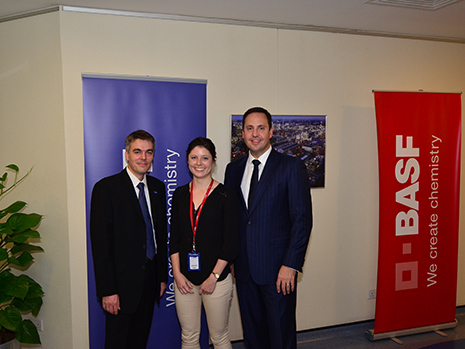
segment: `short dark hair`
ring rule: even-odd
[[[272,130],[272,117],[271,115],[265,108],[261,107],[252,107],[245,112],[242,119],[242,129],[244,126],[244,124],[247,116],[252,113],[262,113],[266,115],[270,130],[271,128]]]
[[[138,139],[145,140],[152,142],[152,143],[155,149],[155,140],[153,136],[151,134],[144,130],[137,130],[135,131],[134,131],[126,137],[125,143],[126,151],[129,152],[130,148],[130,146],[134,141]]]
[[[209,151],[214,161],[216,161],[216,151],[214,143],[208,138],[202,137],[197,137],[189,143],[188,147],[186,151],[186,159],[188,160],[189,155],[192,150],[197,146],[199,146],[203,147]]]

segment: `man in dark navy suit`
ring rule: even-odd
[[[240,222],[240,252],[234,264],[234,268],[245,343],[248,349],[296,348],[296,292],[297,271],[301,273],[312,227],[312,208],[308,175],[304,163],[299,159],[279,153],[271,147],[270,140],[273,134],[271,115],[265,108],[255,107],[247,110],[243,117],[242,137],[249,150],[249,155],[226,166],[225,185],[235,189],[239,200]]]
[[[162,181],[145,174],[150,170],[154,155],[155,140],[147,131],[139,130],[130,134],[126,139],[126,151],[125,156],[129,166],[119,173],[101,180],[94,186],[91,199],[90,230],[97,296],[100,300],[106,315],[105,348],[142,349],[146,348],[151,326],[154,307],[166,289],[167,276],[167,232],[165,187]]]

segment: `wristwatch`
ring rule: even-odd
[[[217,280],[220,278],[220,274],[213,272],[212,273]]]

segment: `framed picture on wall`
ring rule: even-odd
[[[308,173],[311,187],[316,188],[325,186],[325,154],[326,132],[326,115],[273,115],[273,136],[271,140],[271,144],[276,151],[291,156],[297,157],[305,163]],[[231,120],[232,125],[231,130],[231,161],[244,156],[248,153],[242,138],[242,115],[232,115]]]

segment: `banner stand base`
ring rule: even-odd
[[[403,342],[396,337],[417,334],[427,332],[436,332],[442,336],[448,336],[440,330],[455,328],[459,322],[456,319],[455,321],[446,323],[438,324],[427,326],[414,328],[403,330],[389,332],[379,333],[374,334],[374,330],[367,330],[365,333],[368,339],[372,341],[383,339],[390,339],[399,344],[403,344]]]

